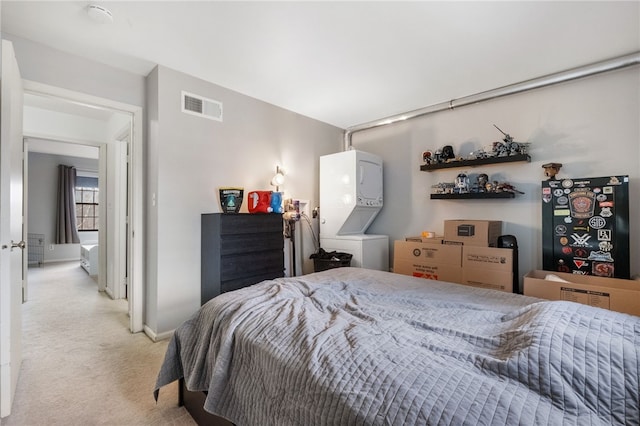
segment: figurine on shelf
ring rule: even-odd
[[[428,150],[422,153],[422,158],[424,163],[427,164],[432,164],[434,161],[435,160],[432,152]]]
[[[544,168],[544,173],[548,178],[548,180],[555,180],[556,175],[559,173],[561,166],[562,168],[562,163],[557,163],[551,162],[553,163],[547,163],[541,166]]]
[[[433,158],[432,163],[438,164],[444,162],[441,149],[437,149],[433,155]]]
[[[432,187],[435,191],[432,193],[439,194],[449,194],[453,193],[454,185],[453,183],[444,183],[442,182],[435,185],[432,185]]]
[[[484,159],[489,158],[489,154],[482,148],[478,149],[478,150],[471,152],[469,159],[471,160],[478,159]]]
[[[515,142],[512,136],[504,132],[498,127],[494,123],[494,127],[504,135],[503,142],[493,142],[493,150],[496,156],[500,157],[505,156],[518,155],[527,154],[528,148],[530,143]]]
[[[507,192],[523,194],[525,193],[518,190],[512,185],[506,182],[501,182],[503,183],[497,183],[495,186],[495,192]]]
[[[477,181],[476,185],[477,189],[477,192],[486,192],[487,190],[487,184],[489,181],[488,175],[484,173],[482,173],[477,176]]]
[[[447,145],[442,148],[441,155],[443,162],[447,162],[454,161],[456,157],[455,156],[453,148],[451,145]]]
[[[505,143],[498,141],[492,143],[492,152],[494,157],[502,157],[507,156],[509,155],[509,151],[508,147]]]
[[[454,192],[460,194],[467,193],[471,192],[469,190],[469,179],[466,173],[460,173],[456,178]]]

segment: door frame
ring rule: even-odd
[[[128,168],[131,179],[130,186],[129,223],[127,240],[131,250],[129,254],[130,258],[129,290],[129,328],[132,333],[143,331],[144,283],[144,264],[145,254],[144,250],[143,205],[144,196],[143,177],[143,111],[142,107],[111,100],[23,79],[24,92],[57,98],[91,107],[112,110],[131,115],[131,150]]]
[[[28,235],[28,222],[27,218],[28,210],[28,163],[27,159],[28,151],[28,142],[23,133],[22,138],[23,168],[23,240],[29,242]],[[23,278],[22,293],[22,303],[26,303],[28,300],[28,267],[29,263],[28,254],[29,247],[27,243],[27,252],[23,254],[23,267],[22,274]]]

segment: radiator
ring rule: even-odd
[[[44,262],[44,234],[40,234],[28,233],[28,265],[42,267]]]

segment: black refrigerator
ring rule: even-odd
[[[542,224],[543,270],[578,274],[630,279],[629,228],[629,176],[609,176],[602,177],[542,181]]]

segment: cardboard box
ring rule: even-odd
[[[502,221],[474,220],[445,220],[444,229],[444,241],[461,243],[467,245],[489,247],[496,247],[498,238],[502,233]]]
[[[640,282],[631,280],[564,273],[539,270],[535,270],[528,273],[524,278],[524,295],[551,300],[565,300],[630,314],[640,316]],[[567,282],[561,282],[548,279],[550,275],[559,278]]]
[[[482,288],[496,290],[511,293],[513,292],[513,274],[510,270],[509,272],[497,270],[469,267],[463,267],[462,281],[460,283],[465,285]]]
[[[513,249],[471,246],[465,245],[462,248],[462,265],[463,269],[462,284],[507,292],[513,292]]]
[[[469,246],[465,245],[462,248],[462,264],[463,268],[489,269],[501,272],[513,273],[513,250],[511,249],[487,247]]]
[[[462,279],[462,272],[461,259],[462,247],[454,245],[446,245],[428,242],[417,242],[395,241],[394,246],[394,272],[396,273],[428,279],[459,283]]]
[[[417,242],[395,241],[394,246],[394,259],[408,259],[422,262],[437,263],[461,267],[462,265],[462,246],[443,245],[438,242],[434,243],[428,242]]]
[[[421,278],[456,283],[461,283],[462,279],[462,268],[458,266],[447,265],[435,263],[434,264],[418,262],[407,259],[394,259],[394,273],[408,275]]]
[[[442,244],[443,237],[434,237],[430,238],[418,236],[410,236],[412,237],[407,237],[406,236],[405,241],[412,242],[422,242],[434,244]]]

